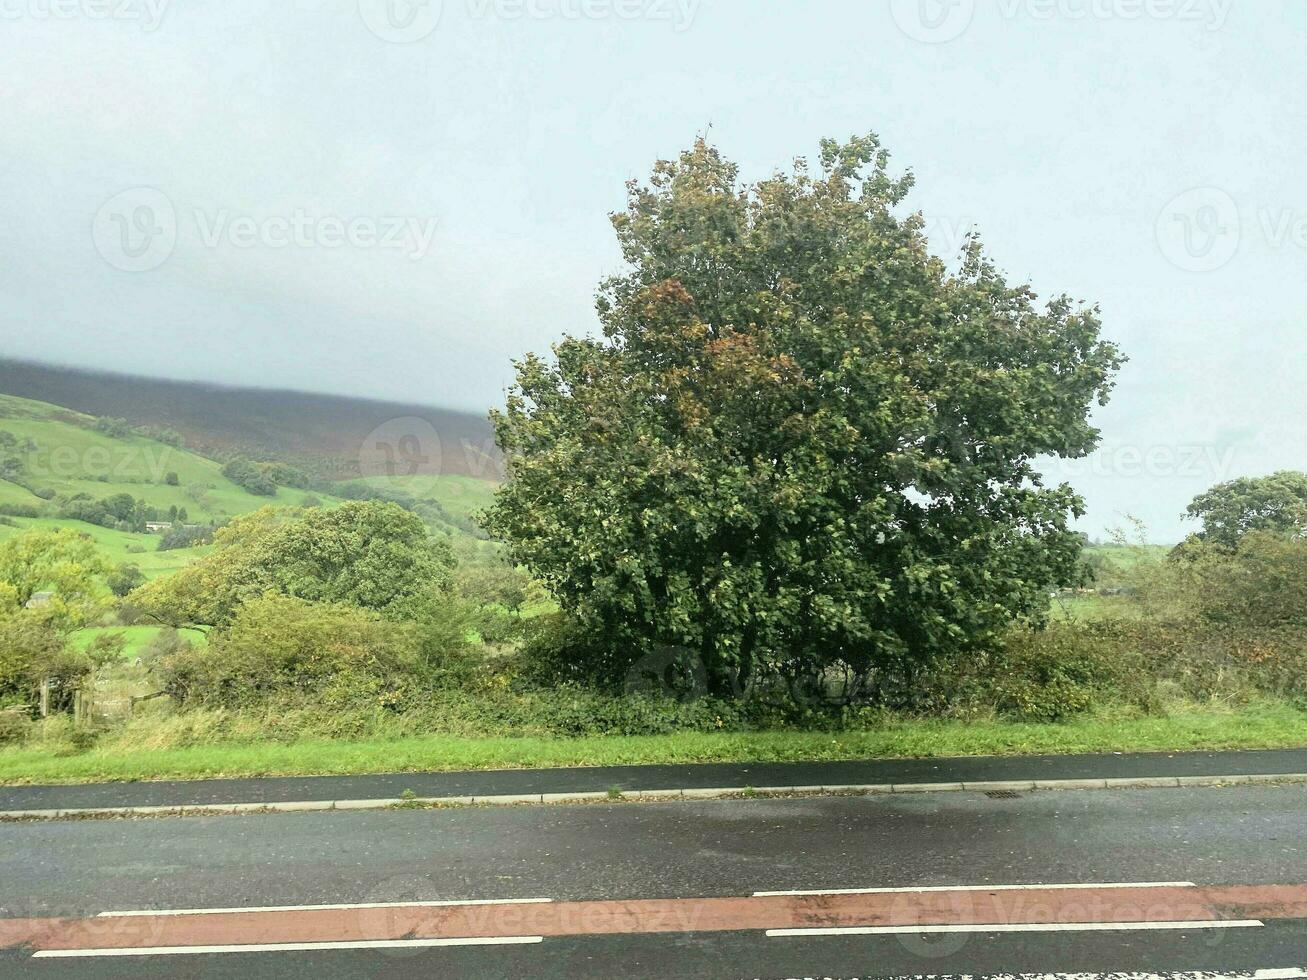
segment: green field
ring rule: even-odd
[[[163,551],[156,551],[160,535],[125,532],[79,521],[50,518],[13,518],[14,526],[0,525],[0,542],[10,536],[29,530],[72,528],[91,537],[102,554],[115,564],[130,563],[137,565],[147,578],[154,578],[180,570],[196,558],[211,550],[211,546]]]
[[[18,505],[50,510],[50,503],[32,491],[49,491],[62,496],[85,494],[97,500],[123,492],[165,513],[172,506],[186,509],[188,523],[217,522],[267,506],[300,506],[311,493],[281,486],[274,497],[252,495],[222,475],[220,463],[180,448],[137,435],[111,436],[94,429],[95,418],[41,402],[0,394],[0,432],[8,433],[17,445],[0,448],[0,459],[17,458],[23,472],[12,480],[0,479],[0,507]],[[85,522],[47,517],[14,517],[11,524],[0,524],[0,541],[25,530],[70,527],[88,534],[111,562],[136,564],[149,579],[173,573],[211,549],[204,547],[159,552],[159,535],[118,531]],[[419,484],[420,497],[436,500],[448,513],[465,518],[489,504],[495,484],[468,476],[444,475]],[[442,525],[455,539],[463,553],[479,555],[495,548],[455,527]],[[324,507],[338,505],[342,498],[314,491]],[[385,477],[373,477],[364,481],[381,489],[393,488]],[[176,473],[178,486],[166,483],[167,474]]]
[[[449,474],[424,478],[412,488],[411,493],[420,499],[433,499],[451,514],[466,517],[470,517],[491,504],[496,486],[494,482],[470,476]],[[364,478],[360,481],[383,490],[391,488],[394,481],[386,477],[373,476]],[[403,489],[403,480],[398,483]]]
[[[113,437],[94,429],[92,418],[39,402],[0,395],[0,431],[8,433],[25,445],[0,452],[23,462],[23,480],[30,490],[13,482],[0,481],[0,503],[44,504],[31,490],[48,490],[61,495],[87,494],[96,499],[123,492],[165,511],[171,506],[185,507],[191,522],[207,523],[251,511],[269,504],[284,506],[298,505],[306,495],[303,491],[280,487],[275,497],[254,496],[222,475],[220,463],[183,449],[136,435]],[[169,473],[177,474],[178,486],[170,486],[164,481]],[[28,439],[35,448],[25,448]]]
[[[86,650],[94,640],[104,635],[119,635],[124,639],[123,659],[130,661],[141,655],[148,646],[164,628],[157,626],[137,626],[123,627],[87,627],[72,633],[71,644],[75,649]],[[195,629],[184,628],[178,631],[182,637],[197,646],[208,643],[205,632]]]

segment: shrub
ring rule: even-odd
[[[31,733],[33,725],[31,719],[20,711],[6,710],[0,712],[0,745],[16,743],[25,741]]]
[[[165,621],[225,625],[240,602],[272,591],[320,602],[345,602],[382,612],[396,620],[412,617],[400,608],[420,600],[431,590],[448,591],[455,559],[447,543],[430,538],[420,519],[391,504],[350,503],[331,509],[296,510],[267,508],[234,519],[215,536],[215,550],[172,576],[152,581],[137,592],[136,602]]]
[[[1267,532],[1249,532],[1239,540],[1237,547],[1229,553],[1211,547],[1190,560],[1189,567],[1199,586],[1195,591],[1195,601],[1200,614],[1211,623],[1257,632],[1307,629],[1307,539],[1279,535]]]
[[[1120,651],[1110,637],[1095,629],[1077,626],[1058,625],[1042,631],[1020,630],[1009,636],[1002,649],[988,664],[987,690],[982,696],[1001,714],[1018,720],[1057,721],[1086,710],[1098,700],[1120,693]]]
[[[132,427],[125,419],[108,417],[101,417],[96,419],[93,426],[95,430],[113,438],[123,438],[132,434]]]
[[[525,625],[522,619],[496,606],[482,606],[476,610],[473,620],[473,627],[484,643],[497,646],[511,644],[521,639],[525,631]]]
[[[170,627],[161,628],[144,648],[141,654],[142,663],[148,668],[153,668],[163,663],[165,659],[175,654],[192,652],[193,646],[177,629]]]
[[[162,657],[156,667],[164,689],[177,701],[228,707],[254,704],[271,697],[313,695],[339,701],[364,696],[385,697],[412,684],[420,666],[418,647],[412,627],[383,622],[377,614],[342,604],[318,603],[272,594],[243,603],[228,627],[213,634],[207,647],[186,649]]]
[[[137,565],[130,563],[124,563],[117,566],[106,578],[106,583],[115,596],[123,598],[146,581],[145,576]]]
[[[161,535],[157,548],[158,552],[192,547],[211,543],[217,528],[212,525],[198,525],[193,527],[184,525],[173,525]]]
[[[518,660],[521,675],[530,683],[546,686],[561,684],[605,685],[618,683],[624,676],[630,659],[606,649],[605,645],[591,637],[571,618],[560,612],[536,617],[526,622],[524,630],[524,641]]]
[[[476,565],[460,569],[455,581],[460,593],[479,606],[498,605],[515,615],[528,600],[532,581],[525,573],[504,561],[486,565]]]
[[[265,496],[272,496],[276,495],[277,485],[275,479],[261,466],[243,458],[238,458],[230,461],[222,467],[222,474],[251,494]]]
[[[95,667],[91,658],[68,647],[63,637],[47,619],[33,613],[21,612],[0,618],[0,705],[21,705],[34,712],[39,704],[42,681],[49,681],[51,694],[50,705],[52,710],[63,710],[71,707],[74,693]]]

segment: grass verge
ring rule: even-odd
[[[59,754],[39,745],[0,749],[0,784],[67,783],[125,780],[328,774],[709,762],[829,761],[845,759],[1277,748],[1307,747],[1307,712],[1271,704],[1228,713],[1207,712],[1140,718],[1086,717],[1058,724],[909,720],[893,722],[871,732],[805,732],[683,733],[655,736],[602,736],[582,738],[475,738],[440,736],[350,741],[308,740],[284,744],[211,744],[162,749],[96,748],[73,754]]]

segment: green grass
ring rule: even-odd
[[[254,496],[221,474],[221,463],[189,451],[140,436],[111,437],[92,428],[95,419],[45,403],[0,395],[0,430],[8,432],[22,442],[29,439],[36,444],[35,452],[21,448],[0,451],[0,455],[16,456],[24,465],[23,480],[31,487],[68,495],[83,493],[97,499],[125,492],[165,512],[172,505],[186,508],[191,522],[208,522],[252,511],[266,505],[298,506],[306,492],[282,487],[274,497]],[[0,481],[0,503],[42,504],[41,500],[21,485]],[[168,485],[164,480],[169,472],[178,474],[178,486]],[[337,499],[319,494],[325,505]]]
[[[1201,712],[1142,718],[1086,717],[1060,724],[936,721],[901,721],[875,731],[835,733],[804,732],[698,733],[635,737],[608,736],[570,739],[429,737],[354,741],[313,740],[287,744],[221,744],[151,750],[135,748],[95,749],[77,754],[60,754],[38,745],[0,749],[0,782],[12,784],[307,774],[350,774],[409,771],[711,762],[818,761],[843,759],[1275,748],[1307,746],[1307,713],[1279,705],[1267,705],[1236,712]]]
[[[72,528],[89,536],[103,555],[115,564],[130,563],[137,565],[145,576],[150,579],[177,571],[198,557],[209,552],[212,546],[177,549],[162,552],[155,550],[160,539],[159,535],[124,532],[78,521],[52,518],[13,518],[14,526],[0,525],[0,542],[10,536],[29,530]]]
[[[1143,612],[1139,603],[1126,596],[1108,596],[1089,594],[1053,598],[1051,605],[1051,614],[1054,619],[1083,623],[1114,619],[1139,619]]]
[[[27,489],[49,489],[60,495],[86,494],[96,500],[124,492],[164,513],[172,506],[186,509],[188,522],[207,523],[254,511],[265,506],[300,506],[308,492],[283,486],[274,497],[254,496],[222,475],[220,463],[189,451],[136,435],[114,438],[93,429],[94,418],[37,401],[0,394],[0,429],[19,440],[17,448],[0,448],[0,457],[15,457],[23,464],[22,484],[0,480],[0,505],[18,504],[47,509],[53,506]],[[45,518],[13,518],[14,526],[0,523],[0,540],[29,529],[73,528],[91,536],[101,551],[114,563],[134,562],[149,579],[175,572],[211,549],[205,547],[159,552],[157,534],[123,532],[79,521]],[[447,493],[454,499],[471,493],[454,482]],[[315,494],[325,506],[336,506],[342,500],[327,494]],[[178,486],[166,483],[167,473],[177,473]],[[35,451],[23,447],[28,439],[36,445]]]
[[[31,489],[50,490],[62,495],[86,494],[96,500],[124,492],[164,513],[172,506],[186,509],[188,522],[205,523],[222,520],[268,506],[300,506],[310,492],[283,487],[272,497],[254,496],[222,475],[220,463],[189,451],[136,435],[114,438],[93,429],[95,418],[42,402],[0,394],[0,430],[12,434],[18,442],[17,448],[0,448],[0,458],[16,457],[24,467],[18,483],[0,480],[0,506],[16,504],[48,509],[51,505],[33,493]],[[83,522],[43,518],[16,518],[17,527],[0,525],[0,541],[25,529],[73,527],[92,536],[104,554],[116,563],[133,562],[150,578],[173,573],[209,550],[200,548],[157,553],[158,535],[119,532]],[[423,486],[421,496],[437,500],[450,514],[468,516],[489,504],[496,484],[470,476],[444,475]],[[484,557],[494,553],[495,546],[450,527],[457,543],[467,555]],[[343,500],[328,493],[312,493],[327,507],[338,505]],[[164,482],[169,472],[178,474],[177,487]],[[387,487],[385,478],[372,478],[365,482]],[[23,448],[28,439],[37,449]]]
[[[446,474],[437,476],[419,476],[410,481],[382,476],[372,476],[359,478],[349,482],[360,482],[384,491],[399,489],[418,498],[438,501],[449,513],[465,516],[471,516],[491,503],[497,484],[490,480],[463,475]]]
[[[79,630],[71,635],[71,643],[74,648],[84,650],[97,638],[102,635],[121,635],[124,639],[123,656],[124,660],[133,660],[142,654],[147,646],[151,643],[164,627],[139,625],[124,627],[90,627]],[[207,636],[203,631],[194,629],[182,629],[178,631],[184,638],[197,645],[207,644]]]

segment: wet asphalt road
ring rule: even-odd
[[[1307,883],[1307,786],[1245,787],[1031,793],[999,800],[978,793],[323,813],[0,824],[0,914],[6,917],[87,915],[112,910],[542,897],[558,900],[668,898],[747,895],[760,890],[1113,881],[1192,881],[1202,884]],[[890,976],[903,974],[1280,968],[1307,965],[1307,922],[1277,920],[1263,929],[1216,934],[968,935],[919,939],[881,936],[770,939],[754,933],[549,938],[535,946],[391,951],[252,953],[65,961],[29,960],[23,952],[0,953],[0,976],[244,977],[662,977]]]

